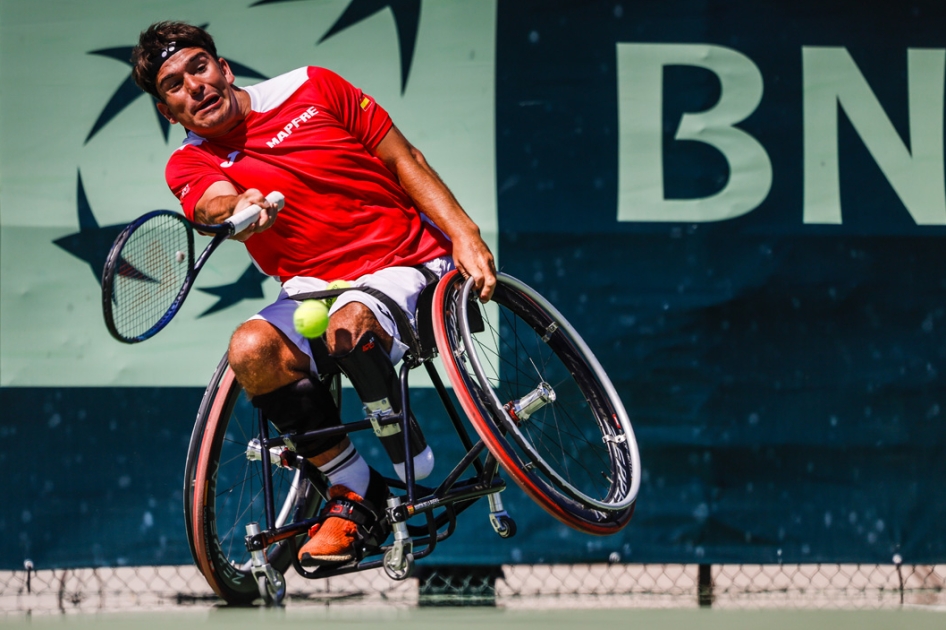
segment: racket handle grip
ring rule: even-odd
[[[259,206],[254,204],[232,215],[226,222],[232,226],[233,230],[231,234],[239,234],[257,219],[261,210]],[[276,206],[276,212],[280,211],[284,205],[284,197],[281,192],[273,191],[266,196],[267,201]]]

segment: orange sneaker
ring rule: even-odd
[[[329,500],[322,510],[320,522],[313,525],[309,532],[310,539],[301,548],[298,555],[301,564],[306,567],[346,563],[363,558],[366,547],[379,546],[384,540],[389,532],[383,509],[387,489],[381,476],[373,470],[366,494],[374,498],[374,503],[341,485],[329,487]]]

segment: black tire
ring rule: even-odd
[[[185,468],[184,506],[187,536],[195,562],[216,594],[232,605],[248,605],[259,598],[258,585],[250,570],[250,556],[245,547],[246,523],[257,522],[265,528],[265,510],[262,492],[262,462],[249,460],[250,440],[259,436],[256,411],[249,403],[224,356],[205,393],[192,435]],[[311,482],[298,470],[272,465],[271,470],[276,512],[284,525],[291,522],[297,508],[301,508],[301,518],[309,518],[320,506],[321,497]],[[289,540],[270,545],[266,552],[268,561],[277,571],[284,573],[292,561]]]
[[[504,516],[499,518],[501,529],[497,532],[500,537],[506,539],[514,537],[517,532],[517,526],[515,521],[511,518],[507,516]]]
[[[622,529],[632,517],[639,484],[639,457],[636,441],[623,404],[594,355],[560,313],[532,288],[510,276],[499,274],[492,302],[479,306],[469,282],[453,271],[441,280],[434,298],[433,324],[439,353],[463,409],[487,447],[511,477],[542,507],[561,521],[578,530],[603,536]],[[532,409],[509,411],[531,395],[543,400]]]

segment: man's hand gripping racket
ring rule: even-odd
[[[166,210],[157,210],[144,215],[126,227],[113,244],[103,270],[102,286],[103,308],[106,326],[114,338],[125,343],[136,343],[150,338],[166,326],[179,310],[207,259],[223,241],[241,232],[258,219],[261,209],[258,205],[253,205],[235,213],[220,225],[205,225],[193,223],[180,214]],[[195,261],[194,230],[215,236]],[[279,212],[284,204],[284,196],[278,192],[273,192],[265,197]]]

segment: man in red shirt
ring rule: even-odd
[[[481,300],[489,300],[496,282],[493,257],[476,226],[418,150],[409,143],[373,99],[327,69],[306,66],[246,89],[233,86],[234,76],[225,60],[218,57],[212,37],[200,28],[177,22],[160,22],[142,32],[132,59],[136,84],[157,99],[160,113],[189,132],[183,144],[169,159],[165,177],[189,219],[214,225],[253,203],[263,207],[259,220],[237,236],[261,270],[284,283],[279,299],[235,330],[229,345],[229,360],[235,375],[251,399],[281,431],[305,431],[340,423],[337,409],[318,377],[309,343],[292,327],[293,294],[324,289],[329,281],[340,279],[384,292],[413,320],[415,302],[430,273],[441,275],[454,265],[465,276],[473,278]],[[330,354],[352,382],[367,408],[399,411],[393,366],[405,352],[388,306],[366,292],[349,291],[334,303],[324,339]],[[377,530],[387,490],[379,474],[368,467],[346,436],[338,436],[299,450],[329,478],[331,501],[367,507],[358,521],[332,516],[315,527],[299,558],[308,566],[357,560],[356,543],[363,538],[382,539],[386,532]],[[278,220],[263,194],[275,189],[285,194],[286,202]]]

